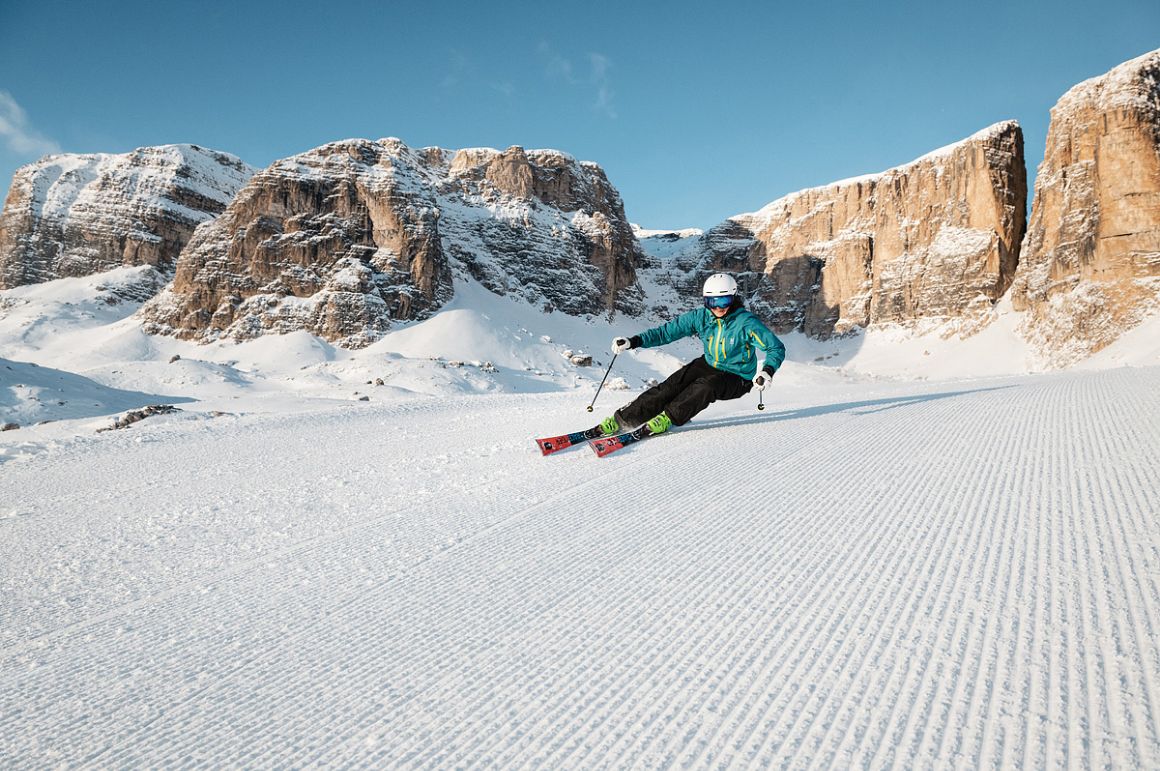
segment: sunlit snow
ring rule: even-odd
[[[1007,306],[981,334],[963,340],[944,329],[885,328],[825,342],[785,335],[789,357],[757,411],[757,395],[714,405],[690,424],[601,460],[584,447],[541,458],[532,438],[587,427],[698,352],[694,342],[620,355],[592,414],[585,411],[610,361],[609,338],[639,331],[654,319],[563,316],[459,282],[454,300],[428,321],[399,326],[369,348],[347,352],[303,333],[203,346],[145,334],[116,288],[142,280],[145,268],[0,292],[0,421],[22,425],[0,434],[0,762],[2,767],[302,766],[427,767],[1158,767],[1160,684],[1156,620],[1160,615],[1160,323],[1154,318],[1074,371],[1040,374]],[[181,410],[100,434],[123,411],[158,402]],[[668,289],[644,277],[650,308]]]

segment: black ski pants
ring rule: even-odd
[[[681,368],[663,382],[647,390],[632,402],[616,411],[616,416],[622,427],[629,428],[643,424],[663,411],[667,413],[675,426],[683,425],[714,401],[740,398],[751,390],[752,382],[744,377],[714,368],[701,356]]]

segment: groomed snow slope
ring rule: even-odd
[[[156,417],[131,429],[78,438],[0,469],[0,767],[289,766],[459,767],[880,766],[1160,767],[1160,511],[1160,367],[963,382],[775,387],[762,414],[751,399],[719,405],[678,431],[598,461],[585,447],[541,459],[530,438],[589,422],[578,394],[492,394],[463,399],[341,405],[298,414]]]

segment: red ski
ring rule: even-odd
[[[597,426],[586,430],[553,437],[539,438],[535,440],[543,455],[548,455],[578,444],[587,440],[594,439],[603,435],[601,428]]]
[[[604,457],[628,445],[653,435],[646,426],[642,426],[633,431],[591,440],[589,444],[598,457]]]

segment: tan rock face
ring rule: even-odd
[[[512,147],[507,151],[494,157],[485,167],[485,180],[498,191],[508,196],[527,199],[533,197],[535,180],[531,163],[525,151],[519,147]]]
[[[1022,329],[1032,343],[1055,365],[1064,365],[1104,347],[1156,309],[1160,288],[1160,51],[1153,51],[1069,90],[1052,109],[1046,152],[1037,176],[1033,210],[1012,295],[1014,306],[1028,313]]]
[[[88,275],[122,266],[151,265],[163,271],[170,271],[198,225],[219,215],[255,171],[233,156],[189,145],[145,147],[123,155],[55,155],[21,168],[15,175],[0,220],[0,289],[66,277]]]
[[[451,298],[455,274],[471,275],[496,293],[519,295],[541,306],[579,315],[611,307],[632,308],[640,301],[634,271],[637,249],[618,197],[599,170],[552,151],[470,149],[453,154],[434,148],[414,150],[395,140],[337,142],[277,163],[257,174],[219,219],[200,228],[179,261],[173,285],[142,310],[147,331],[203,340],[305,330],[344,346],[357,347],[376,340],[395,321],[423,318]],[[558,184],[564,169],[575,183],[568,203],[537,193]]]
[[[749,275],[751,286],[760,275],[754,306],[781,331],[800,329],[812,336],[823,338],[875,323],[969,316],[989,307],[1002,296],[1013,280],[1026,221],[1026,185],[1022,133],[1017,123],[1007,122],[990,127],[968,139],[894,170],[800,192],[775,201],[756,213],[736,216],[702,236],[703,271],[723,270]]]

